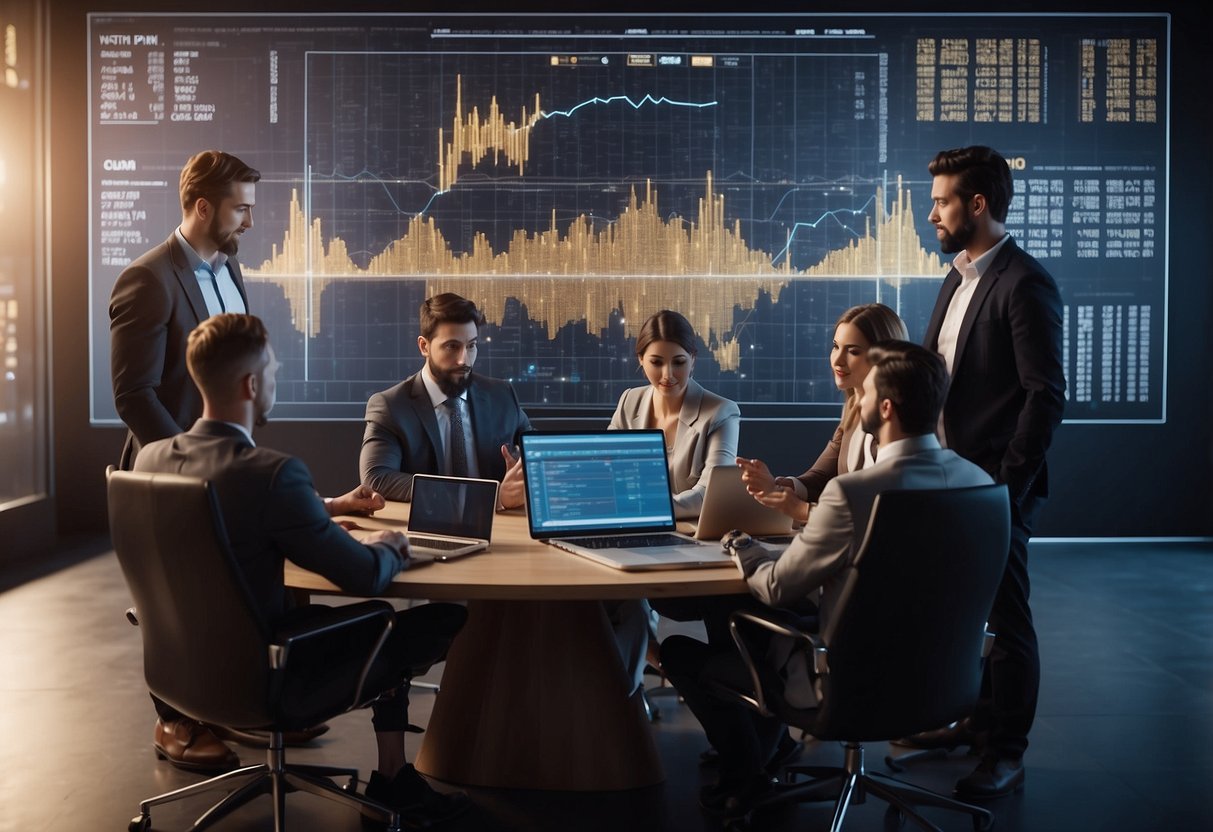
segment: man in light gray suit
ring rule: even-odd
[[[453,293],[442,293],[427,299],[421,306],[418,348],[426,363],[421,370],[393,387],[371,396],[366,408],[364,437],[360,457],[361,482],[390,500],[411,500],[413,474],[422,473],[499,479],[499,509],[520,507],[525,499],[521,465],[514,452],[520,433],[532,429],[512,387],[507,382],[472,373],[479,345],[478,334],[486,319],[473,302]]]
[[[860,404],[862,428],[878,437],[879,450],[875,465],[834,478],[824,489],[804,528],[783,553],[769,551],[740,532],[730,532],[722,542],[734,557],[752,593],[759,601],[771,606],[791,606],[820,590],[820,627],[824,629],[837,602],[843,573],[863,543],[874,498],[883,491],[969,487],[993,483],[987,472],[940,446],[935,431],[948,387],[948,372],[941,357],[919,346],[902,341],[886,341],[868,352],[872,368],[865,380]],[[784,726],[745,708],[716,699],[708,692],[710,679],[744,676],[736,652],[714,653],[717,648],[682,636],[673,636],[662,643],[661,660],[666,673],[704,727],[709,739],[720,754],[720,782],[702,789],[701,802],[706,809],[730,815],[743,814],[752,802],[771,788],[771,777],[763,769],[774,753]]]

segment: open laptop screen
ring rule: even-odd
[[[418,474],[413,477],[413,489],[408,528],[410,532],[490,540],[496,505],[498,485],[497,481]]]
[[[624,531],[669,531],[675,528],[666,461],[664,435],[660,430],[526,433],[521,438],[531,534],[535,538],[613,533]]]

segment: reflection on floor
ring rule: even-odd
[[[1213,828],[1213,582],[1213,546],[1073,543],[1033,545],[1034,608],[1044,657],[1041,707],[1027,758],[1027,784],[1023,793],[992,803],[1001,832],[1088,832],[1092,830],[1192,830]],[[197,780],[155,759],[151,748],[152,710],[143,687],[139,638],[122,616],[129,600],[114,557],[105,552],[48,575],[24,572],[25,583],[0,594],[0,830],[124,829],[142,798]],[[720,824],[699,812],[697,788],[713,776],[697,764],[705,742],[694,720],[669,688],[651,692],[662,716],[653,726],[668,777],[666,784],[648,790],[599,794],[470,790],[475,811],[449,827],[454,832],[491,830],[714,830]],[[357,765],[364,779],[375,761],[368,713],[351,713],[332,721],[332,730],[311,748],[290,751],[290,760]],[[297,832],[361,830],[357,817],[316,797],[296,795],[288,799],[288,826]],[[756,830],[828,829],[831,808],[813,803],[758,819]],[[905,778],[945,792],[973,763],[958,752],[949,759],[917,765]],[[200,800],[158,809],[153,815],[156,830],[185,829],[208,803]],[[235,831],[268,829],[269,799],[262,799],[232,815],[218,828]],[[882,830],[884,804],[871,800],[848,815],[848,830]],[[810,742],[804,760],[833,764],[842,758],[837,745]],[[425,725],[435,694],[419,689],[412,693],[413,720]],[[935,812],[929,816],[945,830],[969,829],[968,819]],[[868,767],[883,771],[884,745],[869,746]],[[262,761],[259,751],[240,748],[245,763]],[[0,588],[15,579],[0,574]]]

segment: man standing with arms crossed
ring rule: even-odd
[[[1024,782],[1022,758],[1036,710],[1040,674],[1038,645],[1029,606],[1028,539],[1048,491],[1045,455],[1064,410],[1065,382],[1062,365],[1062,304],[1055,281],[1043,267],[1018,247],[1004,227],[1014,187],[1006,160],[990,147],[975,146],[939,152],[928,168],[933,177],[931,219],[944,253],[956,254],[928,324],[924,345],[943,356],[952,380],[939,427],[943,443],[1009,487],[1012,523],[1009,560],[988,621],[997,638],[985,671],[982,699],[972,717],[943,730],[909,738],[904,743],[924,747],[975,745],[983,750],[981,764],[955,786],[961,798],[993,798],[1018,790]]]

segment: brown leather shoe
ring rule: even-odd
[[[268,731],[256,730],[243,730],[220,726],[210,726],[214,734],[222,740],[239,743],[243,745],[260,748],[268,748],[270,735]],[[283,746],[301,746],[309,743],[329,730],[329,726],[323,723],[307,730],[289,731],[283,731]]]
[[[942,728],[930,730],[891,741],[892,745],[926,750],[933,749],[942,749],[950,751],[962,745],[979,749],[983,748],[987,738],[980,732],[974,730],[970,719],[966,718]]]
[[[186,770],[202,772],[223,772],[236,768],[241,764],[238,755],[220,740],[207,726],[186,717],[172,721],[156,720],[153,743],[158,757]]]

